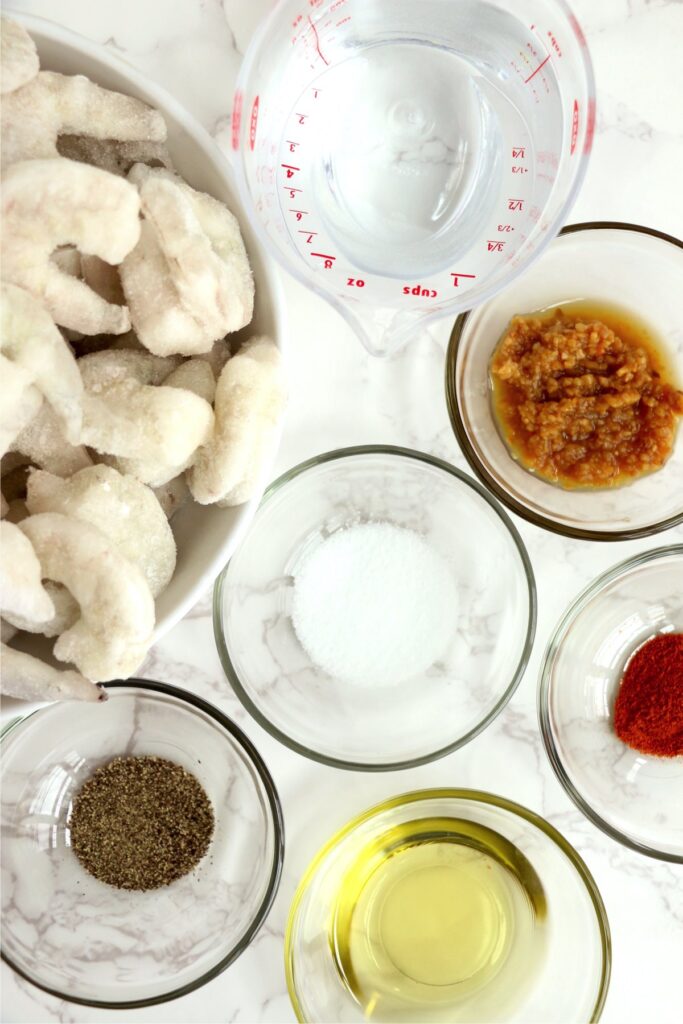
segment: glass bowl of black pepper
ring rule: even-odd
[[[108,683],[106,703],[63,702],[45,706],[7,726],[0,742],[2,778],[2,957],[20,976],[59,998],[86,1005],[118,1009],[151,1006],[193,991],[223,971],[250,944],[266,917],[278,888],[284,852],[282,810],[272,779],[257,751],[237,726],[209,703],[183,690],[147,680]]]
[[[683,630],[683,544],[674,544],[640,553],[608,569],[577,596],[558,623],[548,645],[541,671],[538,708],[542,735],[550,762],[565,790],[581,811],[610,837],[639,853],[672,863],[683,864]]]

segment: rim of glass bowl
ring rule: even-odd
[[[200,988],[226,970],[248,947],[266,919],[278,890],[284,858],[284,819],[280,798],[267,766],[251,741],[235,723],[209,702],[189,692],[165,683],[133,677],[127,680],[119,680],[100,684],[109,689],[146,690],[167,695],[200,710],[230,734],[247,755],[264,788],[270,810],[274,836],[274,856],[266,892],[251,923],[240,940],[221,961],[195,980],[161,995],[135,1000],[110,1001],[92,1000],[74,996],[42,984],[16,965],[2,948],[0,956],[15,973],[37,988],[65,1001],[80,1005],[106,1009],[131,1009],[155,1006],[188,994]],[[11,722],[0,740],[0,752],[5,738],[43,708],[38,708],[23,717]]]
[[[593,877],[581,856],[562,834],[546,820],[524,806],[501,796],[469,788],[433,788],[409,792],[384,800],[351,819],[320,848],[309,863],[298,885],[289,911],[285,932],[284,951],[287,988],[294,1012],[300,1024],[308,1024],[299,1004],[294,978],[292,959],[294,921],[303,896],[322,862],[338,843],[365,821],[387,810],[407,804],[430,799],[449,798],[466,800],[495,806],[524,819],[539,829],[555,843],[569,859],[584,885],[593,905],[600,933],[602,953],[602,969],[599,990],[590,1018],[591,1024],[596,1024],[602,1014],[610,982],[612,951],[609,921],[603,900]]]
[[[529,603],[529,613],[524,645],[510,682],[496,704],[480,723],[459,739],[435,751],[412,759],[393,761],[379,764],[359,762],[333,757],[311,749],[287,735],[271,722],[256,705],[243,687],[231,660],[222,625],[222,596],[230,562],[226,566],[217,579],[214,587],[213,610],[214,636],[224,673],[241,703],[262,728],[288,748],[312,760],[332,767],[355,771],[373,772],[403,770],[436,761],[460,748],[484,730],[504,708],[518,687],[529,660],[535,636],[537,613],[537,593],[532,565],[521,537],[508,515],[479,482],[441,459],[412,449],[388,445],[363,445],[338,449],[315,456],[290,469],[274,481],[267,489],[258,510],[288,483],[316,466],[361,455],[397,455],[430,465],[449,474],[476,492],[493,510],[506,528],[519,554],[526,579]]]
[[[503,505],[527,521],[552,533],[577,539],[611,542],[649,537],[683,522],[683,511],[650,526],[616,531],[599,531],[587,528],[578,528],[558,523],[555,519],[535,512],[509,494],[488,470],[470,442],[460,409],[456,373],[460,341],[471,310],[458,315],[450,335],[445,364],[445,387],[447,408],[452,428],[461,449],[471,469]],[[588,230],[624,230],[649,235],[683,249],[683,241],[672,235],[641,225],[618,221],[591,221],[566,225],[556,237]]]
[[[604,820],[580,794],[574,785],[558,753],[550,723],[549,703],[551,670],[557,653],[572,623],[593,597],[608,584],[632,568],[644,565],[672,554],[683,556],[683,544],[672,544],[637,554],[619,562],[601,574],[582,590],[565,611],[553,631],[542,659],[537,700],[538,719],[547,756],[556,775],[567,794],[580,811],[601,831],[617,842],[643,855],[666,862],[683,864],[683,856],[655,850],[627,836]]]

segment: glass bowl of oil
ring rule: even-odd
[[[600,541],[621,540],[653,535],[683,521],[683,417],[678,416],[672,450],[660,468],[627,480],[616,476],[609,486],[589,487],[554,483],[527,466],[522,453],[512,450],[498,421],[490,361],[514,315],[552,316],[557,310],[602,322],[624,341],[645,350],[663,381],[683,390],[683,334],[680,323],[680,282],[683,276],[683,242],[666,234],[635,225],[613,222],[575,224],[564,229],[543,254],[514,284],[483,305],[457,318],[451,335],[446,364],[446,396],[452,427],[471,468],[503,504],[535,525],[566,536]]]
[[[285,965],[290,996],[298,1021],[458,1022],[529,1021],[557,1022],[598,1020],[606,997],[610,972],[611,946],[606,912],[595,883],[578,854],[552,826],[531,811],[502,798],[474,790],[438,789],[413,792],[385,801],[350,822],[322,848],[307,869],[292,903],[285,940]]]

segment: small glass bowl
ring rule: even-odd
[[[512,1006],[496,1013],[495,1020],[542,1021],[546,1024],[564,1024],[568,1021],[597,1021],[601,1015],[609,984],[611,961],[610,933],[605,908],[592,876],[575,850],[548,822],[522,806],[495,795],[468,789],[432,789],[405,794],[381,803],[349,822],[317,853],[300,882],[291,907],[285,937],[285,964],[289,994],[299,1022],[335,1021],[341,1024],[364,1021],[363,1008],[345,986],[331,946],[330,929],[340,885],[364,846],[382,843],[382,837],[398,826],[426,818],[470,821],[496,832],[511,844],[532,866],[544,892],[547,913],[539,961],[533,974],[512,995]],[[434,1020],[490,1020],[493,1015],[477,1003],[481,996],[490,1001],[495,980],[458,1007],[443,1007]],[[407,1007],[398,1020],[424,1020],[423,1008]]]
[[[628,747],[615,735],[612,725],[614,703],[625,665],[635,650],[656,633],[683,632],[683,544],[651,550],[617,564],[594,581],[575,600],[559,622],[547,648],[540,679],[539,716],[544,743],[552,765],[565,790],[582,812],[610,837],[643,854],[670,862],[683,863],[683,757],[667,758],[647,756]]]
[[[492,410],[488,362],[512,316],[582,299],[604,303],[632,312],[649,327],[667,349],[673,367],[683,367],[683,332],[681,328],[680,297],[683,274],[683,242],[671,236],[643,227],[615,222],[599,222],[570,225],[554,240],[540,259],[511,286],[483,305],[457,318],[452,332],[446,362],[446,396],[451,423],[462,450],[474,472],[507,507],[535,525],[569,537],[605,541],[630,539],[652,535],[683,521],[683,428],[678,428],[674,449],[666,463],[657,471],[620,488],[595,490],[568,490],[552,484],[522,466],[511,454],[500,434]]]
[[[214,598],[214,632],[224,671],[240,700],[263,728],[292,749],[315,760],[338,767],[371,771],[400,769],[432,761],[456,749],[484,729],[510,699],[527,665],[535,631],[536,597],[532,569],[522,541],[508,517],[479,484],[446,463],[411,450],[372,445],[335,451],[309,460],[280,477],[267,491],[248,535],[216,583]],[[452,641],[443,656],[423,674],[375,688],[334,678],[313,663],[298,641],[291,618],[294,575],[302,559],[329,535],[354,523],[384,521],[418,532],[452,568],[458,599],[453,614]]]
[[[193,991],[223,971],[248,946],[265,919],[277,891],[283,859],[283,821],[279,798],[265,765],[247,737],[222,713],[196,696],[164,684],[140,679],[106,684],[110,699],[104,704],[69,702],[48,705],[9,725],[0,744],[2,771],[2,853],[3,959],[22,977],[58,998],[90,1006],[118,1009],[155,1005]],[[184,766],[198,778],[214,806],[215,829],[209,850],[193,872],[166,887],[146,892],[125,891],[102,883],[86,872],[70,849],[68,819],[74,795],[94,769],[118,755],[162,756]]]

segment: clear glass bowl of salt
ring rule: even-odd
[[[240,701],[269,733],[301,754],[330,765],[367,771],[405,768],[432,761],[462,746],[487,726],[510,699],[527,665],[535,631],[536,595],[532,570],[524,545],[508,516],[478,483],[446,463],[419,452],[394,447],[374,446],[345,449],[318,456],[284,474],[268,489],[248,535],[216,583],[214,599],[214,630],[223,668]]]

